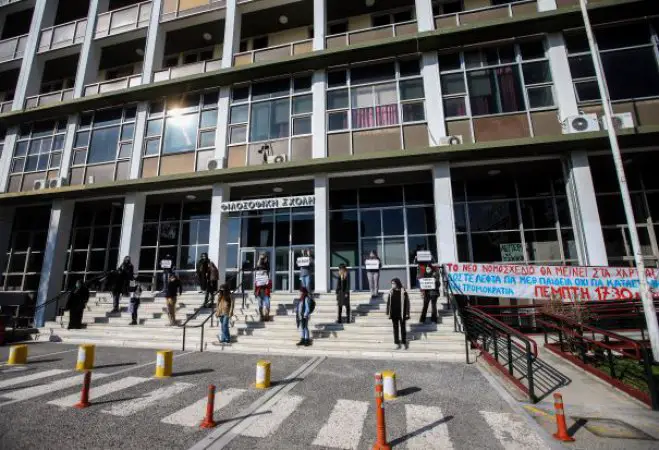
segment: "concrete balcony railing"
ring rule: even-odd
[[[0,7],[6,6],[12,4],[17,3],[24,0],[0,0]]]
[[[100,38],[112,35],[118,34],[148,26],[151,12],[151,0],[126,7],[99,14],[95,32],[95,38]]]
[[[491,20],[507,18],[535,13],[538,13],[537,0],[529,0],[525,1],[474,9],[457,13],[440,15],[435,17],[435,24],[437,29],[460,26],[460,25],[473,24],[480,22]]]
[[[418,30],[416,20],[392,24],[356,30],[345,33],[337,34],[326,37],[326,48],[338,48],[345,47],[350,45],[368,42],[382,39],[405,35],[415,34]]]
[[[74,88],[51,92],[45,93],[34,96],[27,97],[25,101],[25,107],[26,109],[49,105],[72,99],[74,92]]]
[[[120,78],[99,82],[85,86],[83,96],[95,95],[129,88],[140,85],[142,81],[142,74],[138,74]]]
[[[221,69],[221,58],[218,59],[208,60],[160,70],[154,72],[154,82],[164,81],[182,77],[195,74],[204,73]]]
[[[42,30],[39,42],[38,52],[43,52],[76,44],[82,43],[84,39],[87,22],[87,18],[74,21],[58,25],[48,28]]]
[[[161,20],[162,22],[176,19],[182,17],[208,11],[220,9],[226,7],[226,0],[164,0],[161,12]]]
[[[247,65],[256,62],[277,60],[281,58],[313,52],[312,38],[276,46],[250,51],[238,53],[234,55],[234,66],[238,66]]]
[[[28,33],[24,35],[15,37],[7,39],[0,41],[0,62],[4,62],[9,61],[16,59],[22,58],[24,53],[28,37]]]
[[[0,102],[0,113],[4,113],[9,112],[12,110],[13,101],[11,100],[9,101]]]

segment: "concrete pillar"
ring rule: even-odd
[[[153,71],[161,68],[163,62],[165,47],[165,32],[160,25],[160,16],[162,5],[162,0],[152,0],[151,14],[144,53],[143,68],[142,84],[150,84],[153,78]]]
[[[326,73],[323,69],[314,72],[312,79],[312,95],[313,103],[312,126],[312,158],[323,158],[327,157],[327,146],[326,111]]]
[[[138,104],[136,116],[135,129],[135,134],[133,142],[133,149],[131,157],[131,163],[129,175],[129,179],[136,179],[140,178],[140,174],[142,159],[146,130],[146,126],[148,111],[148,102],[143,102]]]
[[[11,166],[14,149],[18,133],[18,126],[13,127],[8,129],[4,139],[3,149],[0,153],[0,192],[6,192],[8,187],[9,173]]]
[[[314,215],[314,269],[315,291],[321,293],[329,292],[330,287],[329,278],[329,211],[329,178],[325,175],[318,175],[314,177],[314,194],[315,198]]]
[[[78,123],[78,115],[75,114],[68,116],[67,131],[65,137],[64,147],[62,153],[62,157],[60,165],[60,176],[68,178],[70,169],[72,162],[72,153],[75,140],[75,134]]]
[[[544,11],[555,10],[557,7],[556,0],[538,0],[538,11]]]
[[[146,199],[146,194],[142,193],[132,193],[125,196],[120,243],[118,258],[115,268],[119,266],[123,260],[125,256],[130,256],[136,272],[139,267],[139,260]]]
[[[568,198],[579,256],[579,265],[603,266],[608,265],[606,249],[596,199],[594,187],[586,151],[573,151],[570,156],[568,163],[568,175],[567,186]]]
[[[11,243],[11,234],[16,208],[11,206],[3,206],[0,210],[0,272],[4,271],[7,263],[7,251]]]
[[[214,157],[220,159],[222,162],[222,167],[226,167],[228,154],[227,150],[229,126],[230,104],[231,88],[227,86],[220,89],[218,104],[218,109]],[[203,166],[200,170],[204,170]]]
[[[421,73],[423,77],[426,111],[426,119],[428,124],[429,138],[429,142],[431,146],[435,146],[439,145],[439,138],[447,135],[446,130],[442,97],[438,57],[436,52],[423,53],[421,68]]]
[[[222,211],[221,206],[223,202],[229,201],[230,195],[230,186],[222,184],[214,184],[212,188],[211,215],[211,219],[209,237],[209,249],[208,253],[209,259],[215,263],[219,272],[219,284],[226,282],[226,254],[224,251],[226,248],[226,243],[228,236],[228,213]]]
[[[564,121],[567,117],[578,114],[578,108],[577,101],[570,70],[563,35],[560,33],[552,33],[547,36],[548,55],[552,77],[555,87],[556,98],[555,100],[559,108],[560,121]]]
[[[66,251],[69,243],[73,218],[75,202],[74,200],[55,200],[52,206],[46,245],[37,295],[37,305],[43,305],[61,292],[66,258]],[[37,327],[42,327],[46,321],[54,319],[56,315],[59,302],[53,302],[47,306],[37,309],[35,320]]]
[[[14,111],[23,109],[26,96],[33,94],[38,92],[43,72],[43,60],[36,57],[41,29],[52,26],[54,22],[56,11],[56,2],[49,0],[36,0],[31,21],[29,34],[26,43],[20,71],[16,85],[12,109]]]
[[[226,11],[222,60],[222,68],[230,68],[233,64],[233,55],[238,52],[240,43],[241,33],[241,14],[237,6],[237,0],[227,0],[226,5]]]
[[[95,82],[97,78],[100,61],[101,49],[100,44],[94,41],[97,19],[99,14],[108,10],[109,4],[109,0],[90,0],[85,36],[81,47],[74,87],[74,98],[81,98],[84,92],[84,86]]]
[[[419,32],[431,31],[435,29],[434,17],[432,11],[432,4],[431,0],[415,0],[416,12],[417,24]]]
[[[450,166],[448,162],[441,162],[433,166],[433,183],[436,229],[436,236],[437,244],[436,255],[439,263],[457,262],[458,258],[452,189],[450,170]]]
[[[327,24],[327,9],[326,0],[314,0],[314,10],[313,27],[314,31],[313,42],[313,50],[321,50],[325,49]]]

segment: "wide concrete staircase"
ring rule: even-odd
[[[231,330],[232,344],[219,344],[217,337],[217,320],[200,326],[210,313],[211,309],[203,309],[198,316],[188,322],[185,333],[186,350],[222,351],[243,353],[313,355],[454,361],[464,361],[464,335],[454,332],[453,313],[440,307],[440,323],[418,323],[422,305],[419,293],[411,293],[411,320],[407,323],[409,350],[395,350],[391,322],[386,316],[386,302],[384,298],[371,299],[369,294],[353,293],[351,297],[352,323],[337,324],[336,300],[334,294],[322,294],[317,297],[317,305],[310,321],[313,343],[310,347],[296,347],[299,336],[295,323],[294,294],[274,294],[271,300],[272,322],[259,322],[258,309],[253,296],[248,297],[243,309],[241,296],[236,296],[235,323]],[[70,343],[95,343],[99,345],[114,346],[182,349],[183,327],[168,327],[165,299],[151,294],[143,296],[139,312],[139,326],[130,326],[129,298],[122,298],[120,313],[111,313],[112,303],[109,294],[98,294],[90,299],[83,318],[86,328],[79,330],[67,330],[68,312],[59,320],[46,323],[39,331],[38,340]],[[203,295],[186,293],[179,297],[177,305],[177,318],[181,324],[202,305]],[[202,327],[204,331],[203,342],[201,335]]]

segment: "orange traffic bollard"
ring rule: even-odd
[[[381,373],[375,373],[375,385],[376,407],[377,436],[377,440],[373,447],[373,450],[391,450],[391,446],[387,443],[383,395],[383,379]]]
[[[81,393],[81,398],[79,402],[73,406],[80,409],[88,407],[92,404],[89,401],[89,394],[91,379],[91,372],[89,370],[85,372],[82,390]]]
[[[216,423],[213,417],[214,411],[215,385],[209,385],[208,391],[208,395],[206,415],[204,419],[200,425],[200,428],[206,429],[215,427]]]
[[[561,393],[554,393],[554,400],[555,412],[557,424],[557,432],[553,434],[554,438],[560,441],[567,442],[573,442],[576,440],[568,434],[565,416],[564,413],[564,407]]]

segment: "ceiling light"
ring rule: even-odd
[[[365,0],[365,3],[367,7],[372,7],[374,5],[375,1],[376,0]]]
[[[135,53],[140,56],[144,56],[144,50],[140,48],[136,48],[138,49],[135,49]]]
[[[203,39],[206,41],[210,41],[212,38],[212,34],[207,32],[206,32],[202,34]]]
[[[192,194],[189,194],[185,196],[186,199],[191,201],[196,199],[197,198],[196,196]]]
[[[385,183],[385,179],[383,178],[378,178],[373,180],[374,184],[380,185]]]
[[[497,169],[493,169],[491,170],[487,171],[488,175],[493,176],[499,175],[501,172],[501,170]]]
[[[281,15],[279,18],[279,23],[284,25],[287,24],[289,19],[288,18],[286,15]]]
[[[113,206],[117,207],[122,206],[122,202],[116,201],[114,202],[112,202],[112,206]]]
[[[273,190],[273,192],[277,193],[281,193],[283,192],[283,188],[279,187],[274,187]]]

